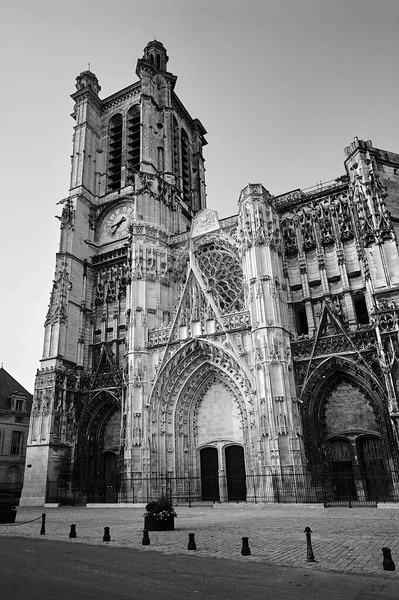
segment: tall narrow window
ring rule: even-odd
[[[164,151],[162,147],[158,147],[158,169],[160,173],[163,173],[164,171]]]
[[[12,434],[11,445],[10,454],[13,455],[19,455],[21,452],[21,446],[22,432],[20,431],[13,431]]]
[[[127,120],[127,152],[128,174],[129,178],[131,178],[135,172],[140,169],[140,157],[141,135],[140,114],[140,110],[139,106],[135,106],[128,111]]]
[[[296,329],[298,335],[308,335],[308,324],[305,306],[301,305],[294,306],[295,321]]]
[[[122,116],[118,114],[111,119],[109,126],[109,143],[108,166],[108,185],[109,191],[118,190],[121,186],[122,153]]]
[[[364,325],[369,324],[369,318],[365,299],[364,294],[360,293],[353,296],[353,303],[355,311],[356,316],[358,323]]]
[[[189,143],[187,134],[184,129],[181,129],[181,145],[182,167],[183,196],[186,202],[189,203],[191,202],[191,189],[190,166]]]
[[[173,148],[173,172],[177,179],[179,175],[179,130],[177,121],[174,116],[172,119],[172,126]]]

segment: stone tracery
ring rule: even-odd
[[[244,305],[243,280],[243,274],[241,266],[237,256],[230,250],[215,241],[212,243],[201,245],[195,252],[196,260],[199,267],[206,280],[208,289],[213,292],[214,298],[218,305],[221,312],[226,313],[238,312],[243,309]]]

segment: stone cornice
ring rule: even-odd
[[[172,105],[176,112],[190,128],[191,134],[197,126],[196,121],[199,121],[193,119],[176,94],[172,92]]]
[[[91,100],[99,109],[102,103],[100,99],[91,88],[87,87],[83,89],[78,91],[77,91],[70,96],[76,103],[88,100]]]
[[[109,96],[102,101],[102,111],[103,113],[118,106],[128,99],[136,96],[140,94],[141,88],[141,82],[137,82]]]
[[[346,177],[343,177],[324,184],[303,190],[298,188],[287,193],[273,197],[273,205],[279,212],[309,202],[310,200],[314,200],[334,194],[344,192],[349,189],[349,183]]]

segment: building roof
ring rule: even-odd
[[[21,385],[2,367],[0,367],[0,409],[6,410],[10,410],[11,407],[10,400],[13,394],[17,393],[22,394],[31,402],[32,398],[32,394],[31,394]]]

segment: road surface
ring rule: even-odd
[[[0,595],[5,600],[84,600],[88,599],[107,600],[238,600],[276,599],[289,600],[396,600],[399,596],[397,577],[394,573],[384,572],[377,575],[315,570],[311,564],[305,562],[303,567],[283,567],[269,563],[251,563],[251,557],[246,557],[245,562],[201,557],[194,552],[189,555],[172,555],[154,551],[147,547],[147,551],[125,548],[113,548],[112,544],[100,546],[86,545],[72,541],[64,542],[16,537],[0,537]]]

